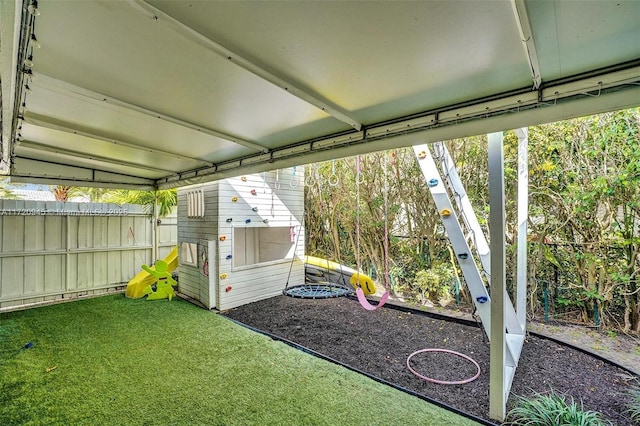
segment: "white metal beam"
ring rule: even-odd
[[[488,143],[488,150],[490,225],[491,277],[491,326],[490,337],[491,341],[490,350],[490,400],[489,415],[491,419],[503,422],[506,414],[506,405],[507,399],[505,381],[506,349],[505,317],[506,291],[505,243],[504,172],[503,137],[501,132],[489,134]]]
[[[82,166],[74,166],[20,157],[14,157],[13,170],[11,180],[17,182],[77,186],[94,186],[108,188],[126,188],[144,190],[154,189],[154,183],[152,179],[105,171]]]
[[[33,153],[46,152],[54,154],[58,157],[72,161],[79,158],[93,161],[93,162],[110,164],[119,166],[123,166],[137,169],[150,171],[156,173],[173,173],[176,171],[156,167],[143,164],[130,162],[123,159],[116,159],[87,153],[69,149],[65,149],[36,142],[26,141],[20,141],[16,143],[16,148],[32,151]],[[24,156],[22,152],[19,153]]]
[[[140,114],[148,116],[194,130],[241,145],[259,152],[267,152],[268,148],[258,144],[233,136],[193,123],[152,110],[81,87],[54,78],[43,74],[38,73],[34,81],[33,86],[38,86],[61,93],[74,95],[79,98],[87,98],[121,108],[129,112],[134,111]]]
[[[213,166],[213,163],[167,151],[144,147],[136,144],[103,136],[96,133],[83,130],[78,126],[74,127],[56,120],[36,114],[31,113],[27,113],[24,118],[24,123],[44,128],[81,136],[129,148],[133,150],[156,154],[169,157],[171,159],[186,161],[190,161],[194,163],[194,167]]]
[[[145,184],[141,184],[122,181],[123,182],[118,182],[102,180],[81,180],[61,178],[33,177],[29,175],[21,175],[12,175],[11,180],[12,183],[21,183],[45,185],[54,185],[73,186],[92,187],[118,189],[125,189],[145,191],[155,190],[153,183]]]
[[[165,22],[177,32],[204,47],[215,54],[225,58],[236,65],[271,83],[302,100],[316,107],[337,119],[348,124],[357,130],[361,130],[362,124],[344,110],[335,105],[331,105],[327,100],[321,99],[319,95],[311,93],[296,86],[286,79],[249,60],[219,44],[168,14],[142,0],[128,0],[136,9],[140,10],[151,18]]]
[[[542,80],[540,66],[535,44],[533,37],[532,30],[526,7],[524,0],[512,0],[511,2],[521,40],[533,79],[533,86],[536,90],[540,87]]]
[[[613,110],[638,106],[640,102],[640,86],[631,85],[626,89],[594,96],[582,96],[565,104],[560,97],[547,103],[545,98],[533,108],[524,111],[487,116],[478,112],[474,117],[457,122],[453,120],[447,123],[440,123],[437,119],[414,126],[403,126],[399,124],[390,127],[388,132],[380,130],[376,132],[380,136],[364,141],[361,131],[277,149],[270,154],[261,154],[222,164],[217,167],[206,170],[186,171],[179,175],[169,176],[158,181],[159,188],[163,189],[208,182],[244,174],[257,173],[264,171],[323,161],[384,150],[499,131],[506,128],[511,129],[605,112]],[[640,73],[635,78],[640,81]],[[517,111],[517,107],[513,107],[513,112]],[[375,129],[385,129],[381,126]]]
[[[5,175],[10,172],[11,148],[13,141],[13,119],[15,110],[18,84],[18,63],[21,25],[22,17],[22,1],[0,1],[0,73],[0,77],[1,121],[0,144],[1,148],[0,169],[0,175]]]

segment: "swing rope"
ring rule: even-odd
[[[295,262],[297,250],[300,234],[302,230],[302,223],[298,227],[298,232],[295,231],[296,227],[292,226],[290,230],[292,243],[295,237],[294,253],[290,265],[285,288],[283,294],[290,297],[306,299],[322,299],[345,296],[351,293],[351,290],[342,286],[328,282],[318,283],[307,283],[293,286],[289,286],[294,262]]]
[[[360,183],[362,182],[361,165],[361,157],[357,155],[356,182],[356,269],[357,267],[356,276],[356,280],[357,284],[356,293],[359,302],[363,308],[369,311],[373,311],[383,306],[386,302],[389,296],[388,291],[385,291],[377,305],[371,305],[366,298],[360,284],[360,270],[361,266],[360,257]]]
[[[384,255],[385,259],[384,266],[384,274],[385,288],[388,290],[390,287],[389,255],[389,237],[388,214],[389,210],[388,197],[388,191],[389,187],[388,182],[388,164],[384,164],[384,189],[383,193],[384,203]]]
[[[361,157],[357,155],[356,162],[356,271],[357,277],[356,281],[360,287],[360,272],[361,268],[360,249],[360,187],[361,165]]]
[[[290,267],[288,272],[286,284],[283,293],[287,294],[286,293],[288,289],[292,271],[296,256],[299,238],[300,231],[299,230],[297,234],[295,230],[295,225],[290,227],[290,234],[291,242],[293,242],[294,236],[295,234],[295,241],[294,250],[291,263],[290,262]],[[301,229],[301,224],[300,227]]]

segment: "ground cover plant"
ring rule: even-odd
[[[152,302],[127,299],[121,294],[10,313],[0,314],[0,425],[180,425],[274,425],[297,424],[348,425],[395,424],[400,418],[407,424],[473,424],[468,420],[328,362],[321,360],[250,331],[220,316],[178,299]]]
[[[611,423],[603,421],[599,413],[594,411],[586,410],[571,397],[565,397],[552,391],[548,394],[544,395],[538,395],[531,398],[519,398],[516,406],[508,414],[507,420],[509,425],[520,426],[545,426],[568,425],[601,426],[609,425]]]
[[[364,311],[357,301],[346,298],[322,300],[294,299],[283,295],[230,310],[224,314],[243,323],[295,342],[331,358],[397,385],[479,417],[487,418],[489,399],[489,348],[479,328],[385,307],[372,312]],[[573,348],[530,335],[525,343],[511,390],[511,394],[527,398],[553,390],[582,402],[585,411],[595,411],[617,426],[630,426],[636,424],[627,412],[631,399],[629,392],[635,382],[635,375]],[[407,369],[406,360],[412,352],[426,348],[442,348],[457,351],[473,358],[481,367],[480,377],[469,384],[450,386],[440,385],[420,380]],[[412,367],[424,375],[441,380],[460,380],[475,375],[475,366],[458,357],[445,354],[422,354],[412,358]],[[509,405],[511,409],[516,399],[511,397]]]
[[[629,413],[632,419],[640,423],[640,385],[637,385],[630,390],[631,400],[629,404]]]

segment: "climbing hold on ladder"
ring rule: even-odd
[[[232,197],[232,202],[236,202],[238,201],[238,197],[236,196]]]
[[[434,187],[438,185],[438,179],[433,178],[428,181],[428,185],[431,187]]]
[[[220,274],[220,279],[225,279],[229,276],[225,273],[221,273],[223,274]]]
[[[449,217],[451,214],[451,210],[445,208],[440,211],[441,216],[444,217]]]
[[[258,207],[254,207],[251,209],[253,212],[257,212],[258,211]]]
[[[234,220],[231,218],[227,218],[226,221],[228,223],[230,223]]]
[[[245,222],[247,224],[251,223],[251,219],[246,219]]]
[[[255,196],[257,195],[257,191],[254,189],[253,189],[250,191],[251,195]]]
[[[456,168],[456,164],[444,144],[440,142],[432,145],[436,155],[432,156],[429,147],[425,145],[414,146],[414,152],[427,184],[434,176],[445,186],[429,187],[435,206],[442,215],[441,219],[469,291],[481,320],[485,333],[492,339],[497,333],[491,329],[491,296],[487,292],[487,285],[491,286],[491,251]],[[505,379],[509,378],[505,369],[517,365],[520,348],[524,339],[524,331],[511,302],[505,293],[502,305],[504,329],[500,331],[506,344],[504,362]],[[443,210],[448,210],[452,217],[446,218]],[[478,264],[472,261],[477,256]]]
[[[226,260],[231,260],[232,259],[232,255],[230,254],[226,256]]]
[[[225,241],[226,240],[226,236],[223,235],[219,237],[220,242],[221,241]]]

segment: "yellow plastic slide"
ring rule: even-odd
[[[131,298],[140,298],[144,296],[144,289],[155,282],[157,278],[156,278],[147,272],[142,270],[133,278],[129,282],[127,286],[125,296]],[[168,264],[167,272],[171,273],[178,267],[178,248],[176,245],[172,250],[163,260]]]
[[[304,256],[305,271],[312,275],[320,274],[325,279],[337,283],[348,283],[355,288],[361,287],[365,295],[375,294],[376,288],[372,279],[368,276],[344,265],[339,264],[335,262],[324,259],[311,256]]]

